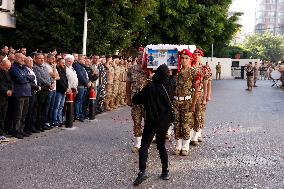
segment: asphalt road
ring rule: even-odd
[[[206,127],[204,131],[204,141],[199,147],[191,147],[189,157],[173,156],[172,152],[174,148],[173,140],[166,142],[169,152],[171,181],[164,181],[159,179],[161,168],[155,144],[151,146],[147,170],[150,178],[136,188],[193,188],[197,189],[244,188],[275,188],[280,189],[284,188],[284,90],[272,87],[270,81],[258,81],[258,87],[251,92],[245,90],[246,86],[246,80],[222,80],[213,82],[213,100],[207,105],[206,120]],[[73,129],[55,129],[20,140],[13,140],[8,143],[0,144],[0,188],[12,188],[26,189],[37,188],[42,189],[85,188],[132,188],[132,182],[135,178],[138,171],[138,156],[131,153],[132,142],[132,122],[130,116],[130,108],[124,107],[111,112],[104,113],[97,116],[95,121],[80,123],[76,122]]]

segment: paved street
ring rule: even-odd
[[[280,189],[284,188],[284,91],[271,86],[271,81],[258,81],[258,87],[251,92],[245,90],[246,86],[246,80],[224,80],[213,82],[213,100],[208,104],[206,119],[206,128],[204,132],[204,141],[199,147],[191,147],[189,157],[178,157],[171,154],[174,146],[172,140],[167,143],[170,156],[170,181],[164,181],[159,179],[161,168],[156,146],[153,144],[150,150],[148,166],[149,179],[142,183],[138,188],[194,188],[198,189],[243,188],[271,188]],[[42,189],[83,188],[132,188],[132,182],[135,178],[138,170],[138,156],[131,153],[132,141],[132,122],[130,116],[130,108],[124,107],[111,112],[98,115],[95,121],[82,123],[76,122],[74,129],[55,129],[20,140],[13,141],[8,144],[0,144],[0,188],[18,188],[25,189],[38,188]]]

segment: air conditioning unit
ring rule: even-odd
[[[13,0],[0,0],[0,11],[3,12],[9,12],[14,13],[14,11],[15,1]]]

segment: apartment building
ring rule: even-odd
[[[270,32],[276,34],[280,34],[284,35],[284,0],[257,0],[256,13],[255,12],[256,17],[255,26],[255,33],[259,33]]]

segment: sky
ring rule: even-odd
[[[230,7],[230,11],[235,11],[242,12],[244,13],[240,20],[240,24],[244,25],[243,26],[241,32],[242,33],[244,34],[253,32],[254,29],[255,15],[256,0],[233,0],[233,2],[231,6]]]

